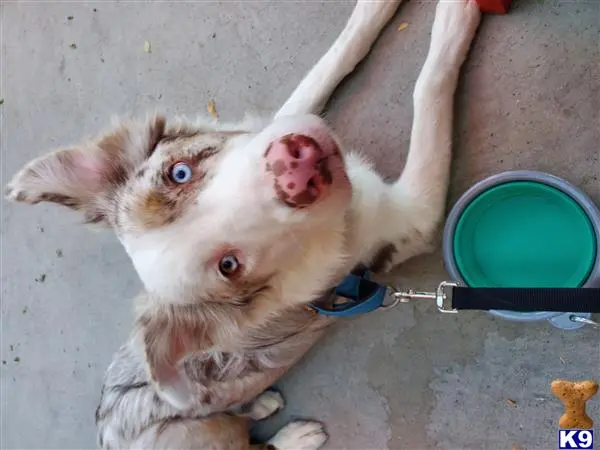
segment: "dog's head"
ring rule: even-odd
[[[279,289],[284,302],[297,303],[296,295],[312,295],[339,260],[343,243],[344,217],[351,195],[351,189],[338,143],[330,129],[317,116],[296,116],[279,119],[258,130],[248,127],[211,127],[178,122],[171,126],[160,116],[143,123],[124,123],[92,142],[43,156],[27,164],[8,185],[8,198],[29,203],[54,202],[82,211],[87,222],[105,223],[113,227],[129,255],[147,290],[165,303],[223,302],[246,305],[255,293],[268,288]]]
[[[315,116],[296,116],[277,120],[264,127],[211,127],[180,122],[170,125],[160,116],[142,123],[124,123],[93,141],[68,149],[56,151],[31,161],[8,184],[9,199],[28,203],[55,202],[83,212],[86,222],[111,225],[130,256],[148,292],[139,312],[136,329],[145,353],[151,376],[169,401],[180,405],[189,395],[175,368],[184,354],[209,347],[230,345],[246,327],[261,326],[272,314],[288,306],[306,302],[329,285],[344,256],[345,216],[350,203],[351,188],[338,142],[324,122]]]

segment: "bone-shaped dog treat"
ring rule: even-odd
[[[565,413],[559,418],[559,427],[563,429],[591,429],[593,425],[593,420],[586,414],[585,403],[598,392],[599,386],[596,381],[589,380],[580,382],[574,382],[558,379],[551,382],[551,390],[556,397],[561,400],[565,407]]]

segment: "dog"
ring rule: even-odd
[[[435,247],[438,226],[443,219],[451,159],[453,98],[461,68],[481,18],[475,0],[440,1],[437,6],[429,51],[414,90],[414,117],[409,154],[404,172],[396,182],[384,182],[365,159],[346,149],[330,127],[318,115],[335,88],[366,55],[401,1],[380,2],[359,1],[339,37],[274,116],[267,120],[249,119],[237,124],[198,123],[155,116],[143,121],[122,122],[97,138],[83,144],[49,153],[28,163],[7,186],[7,198],[24,203],[53,202],[80,211],[86,222],[111,226],[130,257],[146,291],[136,300],[135,328],[108,368],[96,417],[100,448],[250,449],[247,420],[261,420],[284,406],[281,394],[267,389],[312,347],[335,319],[307,313],[306,306],[338,283],[359,263],[381,272]],[[328,438],[322,423],[298,420],[283,427],[267,444],[251,448],[286,449],[318,449]]]

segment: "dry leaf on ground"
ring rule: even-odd
[[[218,118],[218,114],[216,110],[216,104],[215,100],[211,100],[207,105],[207,110],[211,117],[215,120],[219,119]]]

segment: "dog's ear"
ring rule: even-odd
[[[153,152],[165,131],[165,119],[161,116],[157,116],[144,123],[135,123],[123,124],[94,141],[73,148],[55,151],[31,161],[18,172],[6,188],[6,196],[11,200],[34,204],[44,201],[58,203],[83,212],[87,222],[101,222],[106,220],[111,206],[110,196],[119,186],[125,183],[130,173]]]
[[[179,364],[185,356],[193,352],[207,349],[212,346],[210,324],[201,310],[195,305],[171,305],[152,308],[146,311],[136,320],[136,334],[138,341],[143,347],[148,370],[151,379],[163,399],[180,409],[186,409],[193,401],[192,394],[193,390],[187,377],[180,375]]]

